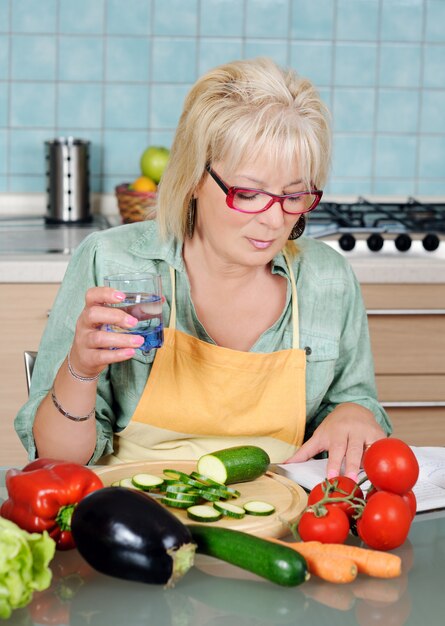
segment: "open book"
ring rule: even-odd
[[[417,500],[417,513],[421,512],[445,508],[445,447],[411,447],[419,463],[420,470],[418,480],[413,490]],[[275,465],[272,469],[296,482],[309,491],[317,484],[326,478],[327,459],[317,460],[313,459],[302,463],[281,464]],[[369,486],[369,482],[365,482],[361,487],[365,489]],[[364,477],[364,472],[359,476],[359,480]]]

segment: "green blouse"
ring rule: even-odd
[[[388,416],[377,400],[366,314],[359,285],[351,268],[344,257],[322,242],[303,237],[298,242],[299,252],[293,261],[298,296],[300,325],[300,347],[306,349],[307,439],[328,413],[341,403],[354,402],[370,409],[385,432],[392,432]],[[72,343],[76,321],[84,305],[84,294],[89,287],[103,284],[103,277],[109,274],[154,271],[162,275],[165,300],[163,312],[165,324],[168,325],[171,297],[169,265],[176,270],[177,328],[206,342],[212,342],[198,318],[191,299],[190,285],[182,256],[182,244],[173,239],[163,243],[159,238],[155,221],[147,221],[96,232],[86,238],[74,252],[52,310],[40,344],[33,374],[29,400],[20,410],[15,420],[15,428],[32,460],[36,454],[32,430],[34,415],[38,406],[51,387],[55,376]],[[129,422],[148,378],[156,351],[145,354],[138,350],[131,360],[109,366],[100,376],[97,391],[96,416],[97,441],[95,452],[89,463],[97,463],[101,455],[113,453],[113,433],[121,431]],[[251,350],[255,352],[270,352],[292,347],[290,280],[284,256],[280,253],[272,260],[272,271],[287,278],[288,284],[286,304],[280,318],[260,336]]]

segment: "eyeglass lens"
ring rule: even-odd
[[[272,198],[270,195],[252,190],[234,188],[231,200],[233,207],[244,212],[258,212],[264,209],[270,202]],[[306,212],[311,209],[318,199],[316,195],[308,192],[303,194],[284,198],[282,205],[285,212],[298,214]]]

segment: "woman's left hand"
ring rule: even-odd
[[[285,463],[306,461],[323,451],[328,451],[327,478],[331,478],[340,475],[343,459],[345,463],[345,475],[356,480],[361,464],[364,449],[378,439],[385,438],[386,434],[377,422],[371,411],[357,404],[351,403],[345,403],[337,406],[323,421],[318,427],[311,438],[306,441],[294,455],[285,461]]]

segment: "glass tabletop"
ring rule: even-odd
[[[408,541],[394,552],[402,557],[402,577],[386,580],[359,575],[353,583],[338,585],[323,582],[315,577],[298,587],[284,588],[265,581],[240,569],[204,555],[197,555],[194,567],[171,589],[107,577],[94,571],[75,550],[57,553],[52,563],[53,581],[49,590],[34,594],[33,600],[26,608],[15,610],[10,618],[0,623],[19,626],[41,625],[96,626],[288,626],[299,624],[310,626],[338,625],[383,626],[437,626],[444,624],[445,608],[445,511],[418,514],[412,525]],[[4,481],[5,471],[0,469],[0,503],[6,496]]]

